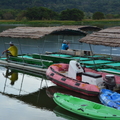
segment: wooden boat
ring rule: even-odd
[[[93,102],[83,99],[69,95],[61,93],[55,93],[53,99],[55,102],[57,104],[63,108],[76,114],[87,117],[92,119],[99,120],[120,120],[120,111],[113,108],[108,107],[98,103]]]
[[[119,110],[120,110],[120,94],[116,92],[106,89],[101,89],[101,92],[99,97],[102,104],[106,105],[107,106],[115,108]]]
[[[20,64],[28,64],[34,66],[32,65],[36,65],[36,67],[39,67],[46,68],[54,63],[52,62],[54,61],[40,59],[36,59],[34,58],[30,55],[20,55],[16,57],[11,57],[9,58],[9,62],[14,62]],[[5,60],[7,58],[3,57],[1,59],[0,57],[1,60]]]
[[[99,94],[100,90],[100,89],[97,85],[97,84],[95,86],[94,82],[96,81],[96,83],[101,84],[103,83],[103,81],[102,76],[98,74],[94,74],[89,72],[88,73],[84,72],[82,68],[79,63],[74,60],[70,61],[70,64],[68,64],[62,63],[50,65],[47,70],[46,73],[47,78],[51,80],[51,81],[59,86],[61,86],[70,90],[72,90],[76,92],[91,96],[97,96]],[[82,78],[81,80],[81,76],[82,74]],[[90,82],[91,84],[88,83]]]
[[[32,57],[36,59],[41,59],[54,61],[52,62],[57,63],[63,62],[64,63],[69,63],[71,59],[72,60],[77,59],[75,60],[79,59],[80,61],[81,62],[90,67],[95,67],[95,63],[97,67],[98,66],[102,66],[104,64],[110,63],[114,62],[107,59],[108,60],[102,60],[99,58],[103,58],[99,55],[98,57],[98,55],[90,56],[79,56],[72,54],[68,54],[58,53],[40,54],[35,53],[31,55],[33,56]],[[66,52],[70,52],[72,51],[68,51]],[[74,52],[73,50],[72,52]],[[93,59],[94,57],[94,61]],[[99,59],[101,60],[98,60]]]
[[[32,57],[36,59],[41,59],[53,61],[55,63],[59,63],[61,62],[66,63],[70,63],[68,62],[73,59],[71,58],[72,56],[71,55],[61,54],[34,54],[36,53],[32,54]]]

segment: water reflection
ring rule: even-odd
[[[5,67],[7,68],[5,75],[3,72],[3,75],[4,77],[9,79],[11,82],[10,84],[13,85],[14,85],[14,84],[18,79],[18,72],[14,70],[11,69],[10,71],[9,67]]]
[[[34,106],[38,108],[42,109],[46,110],[44,109],[52,111],[56,106],[55,102],[50,98],[47,96],[46,92],[46,88],[41,88],[43,89],[39,89],[39,90],[32,93],[31,93],[24,95],[16,95],[5,93],[0,93],[11,98],[15,98],[21,101],[22,101],[27,104]]]
[[[68,111],[58,106],[56,106],[53,111],[54,111],[54,112],[57,116],[58,117],[66,118],[68,120],[91,120],[91,119],[84,117],[78,115]]]
[[[85,95],[72,91],[66,89],[58,86],[51,86],[47,88],[46,91],[47,95],[51,98],[53,98],[53,94],[57,92],[63,93],[66,94],[73,95],[73,96],[85,99],[89,100],[94,102],[101,103],[98,97],[96,96],[91,96],[93,97]]]
[[[51,119],[56,120],[55,114],[52,113],[53,109],[57,106],[56,105],[52,99],[48,97],[48,96],[46,93],[46,88],[51,86],[54,85],[51,81],[44,79],[46,78],[44,75],[40,74],[36,74],[30,73],[26,71],[21,71],[21,70],[8,67],[0,67],[0,78],[1,76],[0,85],[0,105],[2,110],[0,114],[0,119],[8,120],[9,119],[16,120],[16,117],[18,120],[23,119],[23,120],[28,119],[30,120],[37,119],[35,120],[44,119],[42,120],[50,118]],[[13,85],[9,84],[11,83],[10,76],[14,73],[18,75],[18,76]],[[10,116],[8,115],[9,113],[10,115]],[[21,115],[22,113],[22,117]],[[20,118],[17,118],[18,117]]]
[[[8,67],[5,67],[5,68],[0,71],[0,72],[2,79],[2,80],[0,84],[1,85],[0,90],[2,92],[8,94],[19,95],[17,96],[29,94],[39,90],[39,89],[43,89],[42,88],[47,86],[47,83],[51,83],[49,85],[53,83],[49,81],[46,82],[45,76],[41,74],[36,74],[36,75],[26,71],[27,72],[26,74],[24,70],[24,72],[19,70],[19,69],[12,68]]]

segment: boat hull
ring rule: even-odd
[[[9,58],[9,62],[14,62],[15,64],[15,62],[19,64],[24,64],[35,65],[39,67],[39,66],[43,68],[46,68],[53,64],[53,61],[48,60],[38,59],[33,58],[29,55],[20,55],[16,57],[13,57],[13,56]],[[7,58],[1,58],[1,60],[5,60]]]
[[[115,108],[119,110],[120,110],[120,94],[116,92],[106,89],[101,89],[101,93],[99,97],[102,104],[103,104],[110,107]]]
[[[55,93],[53,99],[55,102],[57,104],[63,108],[69,111],[79,115],[87,117],[92,119],[101,120],[120,120],[120,117],[119,110],[113,109],[115,108],[110,108],[106,106],[93,102],[83,99],[69,95],[60,93]]]
[[[59,63],[61,64],[54,64],[50,66],[49,67],[46,72],[46,74],[47,78],[51,80],[51,81],[57,85],[73,91],[84,94],[90,96],[98,96],[100,91],[98,87],[95,85],[85,83],[80,81],[76,79],[74,79],[62,74],[62,73],[59,72],[62,71],[68,71],[69,64]]]

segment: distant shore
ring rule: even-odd
[[[19,24],[24,25],[33,26],[37,26],[41,27],[42,26],[47,26],[45,27],[50,26],[54,26],[69,25],[90,25],[94,26],[103,27],[106,25],[108,26],[111,25],[109,26],[114,25],[112,26],[116,25],[119,26],[120,24],[120,19],[108,19],[98,20],[84,19],[86,20],[78,21],[66,21],[52,20],[39,20],[31,21],[25,20],[21,21],[11,20],[0,20],[0,25],[5,24],[12,24],[21,25]]]

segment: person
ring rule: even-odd
[[[16,56],[14,57],[18,56],[18,51],[17,47],[13,44],[13,42],[8,43],[10,44],[10,47],[6,50],[2,52],[2,54],[6,53],[6,58],[8,59],[6,59],[7,61],[10,56]]]
[[[69,47],[68,43],[65,39],[62,44],[62,45],[61,49],[64,50],[68,50],[69,48]]]
[[[17,72],[13,70],[10,71],[9,68],[7,68],[5,76],[3,72],[3,76],[10,79],[11,81],[11,83],[9,84],[14,85],[15,81],[19,80],[18,79],[18,72]]]

